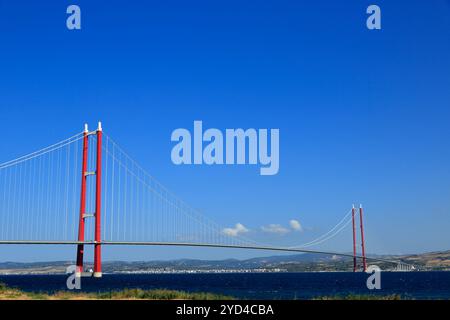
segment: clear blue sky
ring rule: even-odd
[[[0,1],[0,118],[3,134],[0,140],[0,163],[80,132],[85,122],[103,121],[104,129],[168,188],[224,226],[232,226],[239,222],[253,231],[270,224],[287,225],[290,219],[298,219],[306,229],[304,233],[286,236],[285,243],[301,243],[328,230],[347,212],[352,203],[363,203],[366,209],[367,248],[372,253],[400,253],[450,249],[450,1],[229,1],[75,1]],[[257,167],[174,167],[170,158],[172,130],[182,127],[191,128],[194,120],[203,120],[205,127],[226,128],[279,128],[281,137],[280,174],[272,177],[260,177]],[[243,257],[251,253],[178,249],[133,249],[121,250],[105,249],[105,259],[148,259],[186,257],[206,258]],[[0,260],[29,260],[74,259],[74,249],[40,249],[0,247]],[[382,31],[370,31],[365,27],[366,9],[373,2],[382,8]],[[82,31],[66,30],[66,7],[77,3],[82,9]],[[351,251],[351,236],[349,232],[324,248],[339,251]],[[268,236],[267,241],[279,241]]]

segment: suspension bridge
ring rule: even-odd
[[[19,158],[0,164],[0,245],[67,245],[76,246],[77,275],[81,275],[84,270],[84,246],[94,246],[94,277],[102,277],[102,246],[167,246],[208,248],[227,248],[302,253],[325,254],[353,258],[354,271],[358,270],[358,260],[362,261],[362,270],[366,271],[366,260],[374,260],[397,264],[401,270],[412,270],[412,266],[402,262],[365,256],[365,250],[362,206],[359,210],[362,254],[358,256],[356,247],[357,231],[356,222],[357,214],[354,206],[335,227],[312,241],[297,246],[281,247],[260,243],[242,236],[231,235],[222,227],[189,205],[167,189],[132,158],[112,139],[104,133],[100,122],[95,131],[89,131],[86,124],[84,131],[69,138]],[[352,224],[353,236],[353,254],[309,249],[332,239]]]

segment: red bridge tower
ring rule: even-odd
[[[101,122],[99,122],[97,130],[93,132],[89,132],[87,124],[85,125],[83,143],[82,164],[81,194],[78,239],[79,242],[85,242],[85,219],[88,218],[95,217],[95,229],[94,252],[94,271],[93,276],[97,278],[102,277],[101,258],[101,188],[102,166],[102,129]],[[95,212],[92,214],[86,212],[86,194],[87,178],[90,176],[96,176],[96,181]],[[88,165],[89,136],[96,135],[97,139],[96,153],[96,172],[89,172],[87,167]],[[84,244],[80,243],[77,247],[76,276],[82,276],[83,270]]]

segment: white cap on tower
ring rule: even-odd
[[[84,126],[84,132],[87,133],[88,131],[88,126],[87,122]]]
[[[102,131],[102,123],[100,122],[98,122],[98,131]]]

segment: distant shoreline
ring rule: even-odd
[[[279,274],[281,273],[286,274],[302,274],[339,273],[349,273],[351,274],[355,272],[349,271],[290,271],[268,272],[239,271],[227,271],[229,272],[211,270],[213,271],[190,271],[182,272],[184,271],[170,272],[116,272],[112,273],[104,272],[103,274],[104,276],[115,275],[191,275],[189,274],[195,275],[212,274],[210,275],[233,274]],[[61,276],[68,275],[65,273],[38,273],[40,272],[32,273],[22,272],[12,273],[4,273],[0,272],[0,276]],[[430,270],[408,271],[399,271],[387,270],[381,272],[388,273],[395,273],[412,272],[416,273],[445,272],[450,272],[450,270]],[[359,271],[354,274],[359,274],[363,271]]]
[[[297,254],[293,255],[271,256],[241,260],[234,259],[218,260],[205,260],[185,259],[161,261],[103,261],[103,274],[190,274],[209,273],[213,274],[228,273],[260,273],[311,272],[353,272],[353,262],[351,258],[337,257],[330,255]],[[6,262],[0,263],[0,275],[48,274],[50,275],[65,274],[67,267],[73,265],[74,261],[50,261],[46,262],[32,262],[26,263]],[[416,271],[450,271],[450,250],[446,251],[402,256],[380,256],[381,258],[397,260],[415,267]],[[380,262],[376,265],[386,272],[395,270],[396,266],[391,263]],[[92,263],[87,262],[84,267],[87,271],[92,267]],[[359,265],[359,270],[363,269]]]

